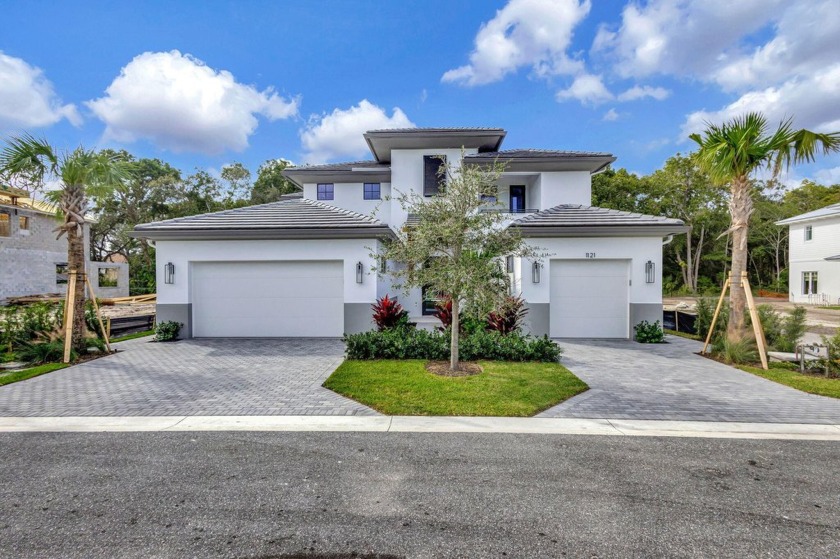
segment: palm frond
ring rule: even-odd
[[[41,187],[46,176],[56,173],[59,163],[55,150],[44,140],[40,140],[30,134],[26,133],[19,136],[9,138],[6,142],[6,146],[0,152],[0,173],[13,177],[19,177],[36,182],[33,186]]]

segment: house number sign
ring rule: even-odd
[[[594,252],[588,252],[586,253],[585,254],[587,259],[592,259],[596,258],[596,253]]]

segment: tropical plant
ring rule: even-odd
[[[638,343],[660,343],[664,342],[665,334],[658,320],[652,324],[645,320],[644,320],[634,326],[635,338]]]
[[[452,299],[447,297],[435,303],[435,310],[433,314],[441,323],[441,326],[437,329],[444,331],[452,326]]]
[[[33,188],[42,188],[46,179],[55,179],[60,188],[53,194],[63,217],[63,223],[56,228],[59,238],[66,234],[68,243],[68,268],[77,274],[74,297],[73,321],[67,334],[71,336],[72,346],[80,351],[84,351],[85,323],[85,288],[84,275],[86,268],[84,231],[88,206],[87,198],[89,194],[111,189],[125,183],[131,175],[131,165],[119,155],[112,152],[98,152],[80,147],[72,151],[61,153],[46,142],[27,134],[8,139],[6,146],[0,153],[0,174],[28,181]]]
[[[727,363],[736,364],[754,363],[760,359],[755,341],[746,330],[737,337],[735,339],[728,336],[720,336],[712,346],[712,353]]]
[[[457,371],[459,360],[460,313],[462,309],[477,317],[484,316],[500,304],[509,291],[509,279],[499,262],[503,256],[537,257],[536,251],[523,242],[518,230],[505,226],[506,216],[499,213],[481,211],[487,197],[497,195],[497,182],[503,170],[502,163],[485,166],[473,165],[463,161],[463,154],[461,164],[456,170],[443,162],[440,166],[440,192],[427,198],[418,192],[401,193],[396,197],[404,211],[417,217],[416,223],[397,232],[396,238],[383,241],[376,257],[401,264],[388,272],[396,289],[425,288],[448,297],[452,303],[450,337],[450,368]]]
[[[371,306],[373,311],[373,319],[376,324],[379,331],[396,328],[407,323],[408,313],[395,299],[391,299],[388,295],[379,299]]]
[[[732,251],[730,268],[733,280],[730,293],[730,309],[727,333],[733,344],[744,338],[746,298],[744,288],[740,281],[743,272],[747,272],[748,254],[747,247],[750,217],[753,212],[753,192],[750,179],[760,168],[769,168],[774,179],[781,170],[793,163],[812,162],[819,153],[827,154],[840,150],[840,132],[818,133],[803,129],[794,131],[791,119],[783,121],[774,132],[769,134],[767,120],[761,113],[752,112],[719,125],[708,123],[704,135],[694,134],[690,136],[700,147],[697,155],[699,164],[709,175],[715,184],[728,184],[730,189],[729,209],[731,218],[728,232],[732,242]]]
[[[712,321],[716,304],[715,300],[707,298],[699,298],[696,303],[695,308],[696,316],[694,326],[696,334],[705,340],[708,334]],[[721,332],[725,332],[728,319],[728,304],[724,300],[715,325],[715,332],[712,338],[716,338]]]
[[[790,314],[782,315],[769,305],[758,305],[757,312],[768,346],[778,351],[791,353],[795,351],[806,331],[806,308],[796,305]]]
[[[487,317],[487,329],[491,331],[496,331],[502,334],[507,334],[517,331],[521,328],[524,317],[529,313],[524,300],[520,297],[507,297],[498,309],[489,313]]]

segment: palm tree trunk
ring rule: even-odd
[[[451,300],[452,304],[451,335],[451,345],[450,370],[457,371],[459,364],[459,332],[460,328],[459,305],[458,297],[453,296]]]
[[[75,228],[68,230],[68,268],[72,271],[76,271],[76,275],[72,330],[72,346],[78,351],[84,351],[85,325],[85,274],[86,270],[84,252],[84,232],[79,233]]]
[[[731,266],[732,281],[730,293],[730,312],[727,333],[727,337],[731,340],[741,338],[745,329],[745,321],[746,299],[744,287],[741,282],[741,273],[747,271],[748,259],[748,250],[747,246],[749,219],[753,209],[753,203],[748,180],[746,176],[741,176],[732,181],[731,188],[731,197],[729,205],[731,220],[731,227],[732,251]]]

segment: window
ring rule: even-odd
[[[812,240],[813,236],[813,230],[812,226],[808,225],[809,226],[805,226],[804,233],[805,237],[805,241],[809,241]]]
[[[28,231],[30,227],[30,218],[27,216],[19,216],[19,230],[22,231]]]
[[[334,200],[334,184],[330,183],[326,184],[317,184],[317,200]]]
[[[98,283],[99,287],[118,287],[118,268],[98,268]]]
[[[511,213],[520,213],[525,211],[525,185],[512,185],[510,188],[510,206],[509,208]]]
[[[68,283],[68,264],[64,263],[58,263],[55,265],[56,277],[56,284],[64,285]]]
[[[480,198],[483,203],[490,204],[496,204],[497,202],[497,198],[496,196],[488,195],[481,195],[481,198]]]
[[[364,183],[363,187],[364,189],[364,200],[381,200],[381,192],[380,183]]]
[[[0,237],[9,237],[11,234],[11,226],[10,215],[5,213],[0,213]]]
[[[446,162],[446,155],[432,155],[430,156],[424,156],[424,175],[423,192],[424,196],[432,196],[437,194],[440,190],[441,186],[445,186]]]
[[[818,272],[814,271],[808,272],[803,272],[802,277],[803,275],[802,291],[803,295],[813,295],[818,293]]]
[[[506,257],[506,272],[509,273],[513,273],[514,271],[514,257],[510,255]]]

